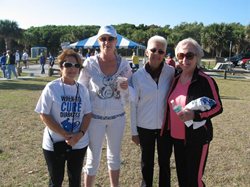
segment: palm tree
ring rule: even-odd
[[[18,26],[17,22],[8,20],[0,20],[0,38],[3,38],[5,42],[5,46],[6,50],[9,49],[11,49],[11,41],[13,40],[17,40],[21,35],[21,30]]]

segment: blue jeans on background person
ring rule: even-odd
[[[1,69],[3,73],[3,77],[6,78],[7,78],[6,65],[1,65]]]
[[[13,64],[8,64],[7,67],[7,73],[8,71],[7,75],[7,79],[11,79],[11,77],[12,71],[14,75],[17,79],[17,73],[16,72],[15,65]]]
[[[143,178],[141,187],[152,187],[153,185],[154,162],[155,152],[155,144],[157,143],[158,162],[159,168],[159,187],[170,187],[170,159],[172,152],[172,145],[173,147],[172,139],[169,133],[161,136],[160,133],[161,129],[156,129],[154,130],[137,127],[138,132],[140,141],[141,151],[141,169]]]
[[[67,161],[67,168],[69,183],[68,187],[80,187],[81,185],[81,176],[84,158],[87,148],[86,146],[85,148],[81,149],[71,150],[70,152],[58,156],[54,151],[43,150],[43,152],[47,165],[49,173],[49,187],[61,187],[63,182],[65,170],[65,164]]]

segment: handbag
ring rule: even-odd
[[[60,155],[65,154],[71,151],[72,150],[72,146],[68,145],[65,141],[61,141],[59,142],[53,143],[54,151],[56,154]]]
[[[51,140],[53,144],[54,151],[56,155],[63,155],[71,151],[72,150],[72,146],[68,145],[65,141],[66,140],[58,142],[54,142],[52,137],[48,129],[47,129]]]

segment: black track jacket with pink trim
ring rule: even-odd
[[[190,86],[189,86],[187,95],[186,104],[198,98],[205,96],[216,101],[216,105],[209,110],[205,111],[200,111],[198,110],[194,111],[195,113],[194,121],[199,121],[206,120],[206,124],[198,129],[193,129],[193,126],[187,127],[185,126],[185,143],[197,144],[196,143],[200,144],[204,144],[208,143],[212,140],[213,136],[213,129],[212,125],[211,118],[218,115],[222,113],[223,109],[221,100],[219,94],[219,90],[217,85],[214,79],[206,74],[200,69],[196,68],[193,75]],[[163,134],[172,129],[171,128],[170,121],[169,104],[166,105],[165,115],[163,123],[161,133]],[[180,77],[179,73],[174,79],[172,85],[168,94],[169,96],[176,86],[178,81]]]

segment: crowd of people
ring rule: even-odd
[[[23,53],[20,53],[19,50],[15,50],[17,51],[13,53],[11,50],[7,50],[7,51],[2,53],[2,56],[0,56],[0,66],[2,71],[3,77],[4,78],[11,79],[13,73],[15,78],[16,78],[21,75],[20,74],[22,67],[21,62],[23,62],[24,67],[22,68],[27,69],[28,67],[28,58],[29,58],[28,54],[26,50],[23,51]]]
[[[3,77],[3,78],[10,79],[12,78],[12,73],[16,79],[20,76],[23,69],[29,69],[29,63],[30,59],[27,50],[23,50],[23,53],[20,53],[19,50],[15,50],[17,51],[13,53],[11,50],[7,50],[7,51],[2,53],[2,56],[0,56],[0,67],[2,71]],[[41,70],[41,74],[45,74],[45,66],[47,62],[48,64],[48,66],[52,69],[55,63],[55,57],[49,52],[48,56],[46,55],[46,51],[42,51],[37,57],[38,61],[40,65]]]
[[[205,168],[210,143],[213,137],[212,118],[220,114],[223,110],[218,87],[214,79],[207,75],[198,67],[203,54],[201,46],[191,38],[184,39],[178,43],[175,49],[175,55],[178,65],[178,71],[175,63],[165,61],[167,42],[164,37],[156,35],[149,39],[145,53],[147,59],[142,67],[133,72],[129,62],[116,53],[117,31],[110,25],[100,27],[97,35],[100,48],[100,52],[87,57],[83,63],[79,54],[71,49],[65,49],[58,57],[61,77],[47,84],[42,93],[35,109],[45,126],[42,148],[49,172],[49,186],[61,186],[63,181],[65,164],[67,161],[67,169],[70,187],[81,186],[90,187],[94,186],[100,163],[103,144],[107,142],[106,157],[110,182],[110,187],[118,187],[121,165],[121,148],[126,119],[126,105],[130,109],[131,139],[141,150],[141,187],[153,187],[153,181],[155,153],[157,149],[159,170],[158,179],[160,187],[171,187],[170,157],[174,152],[179,187],[188,187],[205,186],[202,178]],[[204,97],[209,98],[215,104],[204,110],[197,107],[191,108],[185,107],[194,101]],[[123,101],[124,93],[128,93],[126,103]],[[86,152],[86,164],[82,163]],[[176,111],[173,103],[181,109]]]

